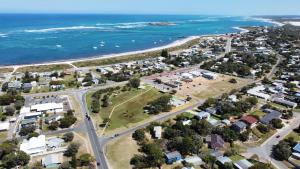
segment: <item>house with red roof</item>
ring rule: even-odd
[[[246,116],[243,116],[240,120],[244,122],[251,128],[252,128],[256,125],[258,121],[254,116],[248,116],[250,115]]]

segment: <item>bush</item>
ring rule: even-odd
[[[282,120],[280,119],[273,119],[271,122],[271,124],[274,128],[279,129],[283,127],[285,125],[282,124]]]
[[[76,143],[72,143],[66,148],[68,149],[64,152],[64,156],[71,157],[76,155],[79,149],[80,145]]]
[[[144,140],[145,138],[145,133],[143,129],[139,129],[135,131],[132,135],[132,136],[135,140],[140,142]]]
[[[237,80],[233,78],[228,81],[231,83],[235,83],[233,84],[237,83]]]
[[[19,133],[19,135],[23,136],[27,136],[30,132],[31,133],[35,131],[35,126],[30,126],[26,127],[22,127]]]

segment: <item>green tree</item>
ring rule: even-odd
[[[154,143],[149,143],[151,144],[146,144],[142,146],[142,150],[146,155],[146,159],[147,159],[150,166],[153,167],[159,167],[159,169],[164,162],[164,155],[162,150],[159,145],[158,145]]]
[[[274,128],[279,129],[283,127],[285,125],[282,124],[282,120],[280,119],[273,119],[272,121],[271,119],[271,124]]]
[[[272,152],[274,156],[277,160],[287,160],[290,156],[292,153],[291,148],[288,142],[284,141],[280,141],[277,145],[274,146]]]
[[[135,131],[132,135],[132,136],[136,141],[140,142],[144,140],[145,138],[145,133],[143,129],[139,129]]]
[[[171,110],[172,106],[170,103],[170,101],[172,97],[171,95],[164,95],[159,98],[149,103],[147,107],[146,108],[149,112],[151,114],[157,114],[161,112],[167,112]]]
[[[214,165],[216,161],[216,157],[209,155],[207,155],[203,157],[203,161],[205,162],[207,167],[211,169],[214,169]]]
[[[71,157],[77,154],[78,150],[79,150],[80,144],[75,143],[71,143],[67,148],[68,149],[64,152],[64,156]]]
[[[169,57],[168,51],[166,50],[162,50],[161,55],[162,57],[167,58]]]
[[[262,163],[258,162],[260,163],[255,163],[254,165],[249,168],[250,169],[270,169],[271,167],[271,165],[270,164],[266,164]]]
[[[140,79],[135,77],[135,78],[130,79],[128,85],[133,88],[138,88],[140,85]]]
[[[69,133],[65,133],[62,138],[65,142],[71,142],[73,140],[74,136],[75,135],[71,132],[67,132]]]
[[[87,166],[92,162],[93,162],[94,159],[93,158],[90,154],[82,154],[81,156],[80,154],[79,161],[81,166]]]
[[[2,162],[4,167],[5,165],[5,168],[13,168],[17,166],[18,165],[22,166],[26,166],[28,163],[30,159],[30,156],[25,153],[26,152],[20,151],[15,151],[17,152],[12,152],[3,157]]]

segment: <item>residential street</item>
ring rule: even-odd
[[[252,148],[248,148],[247,151],[249,153],[256,154],[261,158],[266,160],[272,163],[276,168],[281,169],[288,169],[284,163],[280,161],[274,159],[271,154],[272,152],[272,147],[277,144],[287,136],[293,129],[298,127],[300,122],[300,114],[298,111],[295,115],[294,119],[287,125],[283,128],[279,130],[278,131],[277,133],[272,136],[261,145],[258,147]],[[275,137],[279,135],[281,137],[277,138]]]

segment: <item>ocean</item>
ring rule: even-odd
[[[240,31],[234,27],[251,26],[271,26],[274,24],[265,21],[249,17],[217,16],[206,16],[152,15],[98,15],[84,14],[80,15],[74,14],[0,14],[0,65],[12,65],[38,63],[45,63],[55,61],[74,59],[81,59],[96,56],[142,50],[148,49],[165,45],[189,36],[202,35],[231,33]]]

